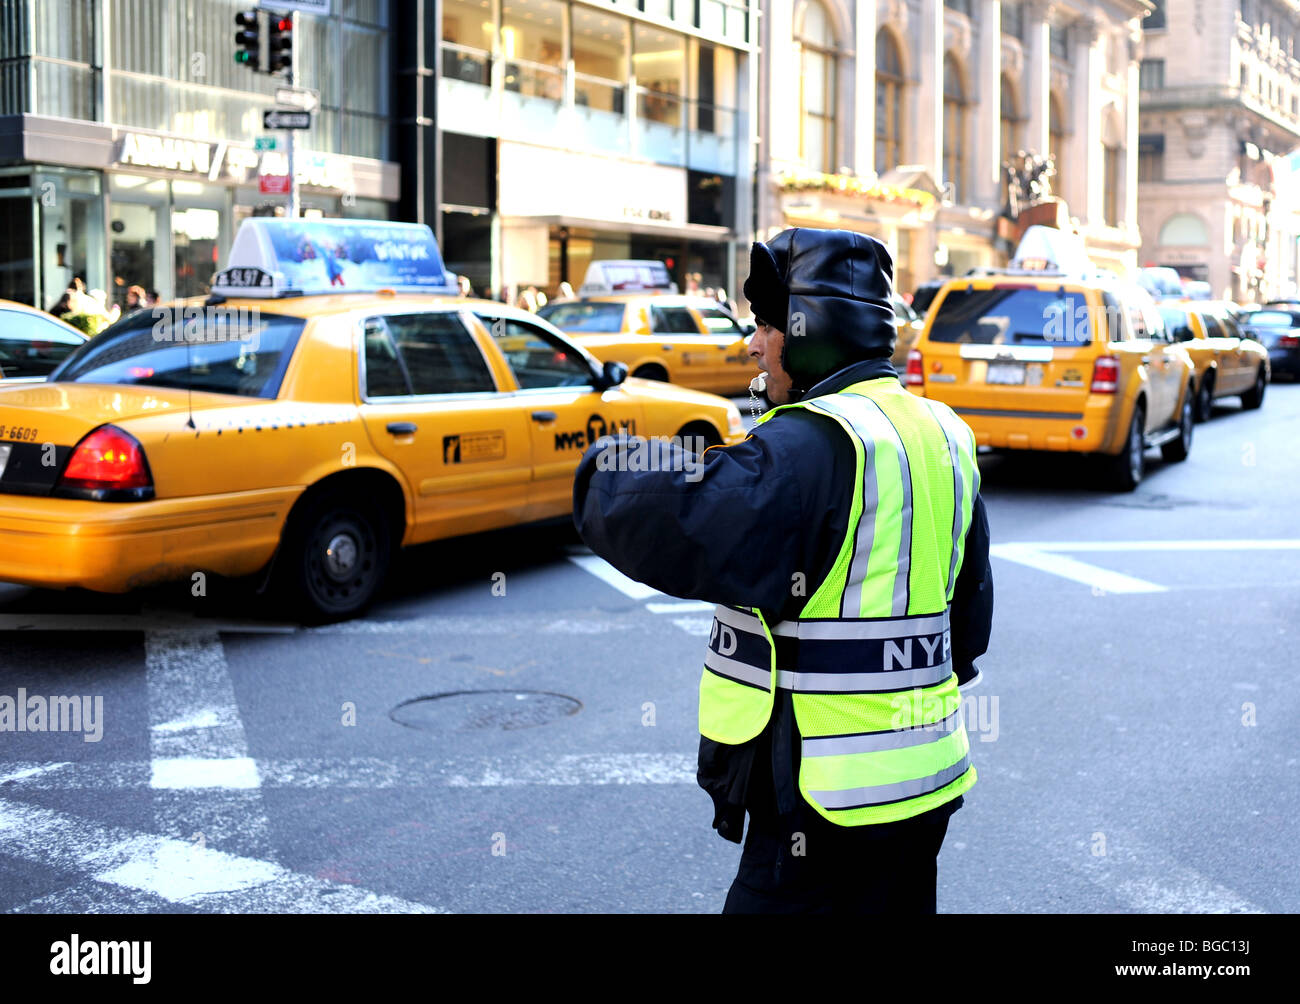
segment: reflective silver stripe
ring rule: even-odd
[[[939,634],[949,629],[949,614],[946,609],[943,613],[929,616],[878,620],[853,619],[847,620],[817,620],[783,621],[771,627],[772,635],[811,640],[873,640],[910,637]]]
[[[738,630],[757,635],[766,639],[760,619],[755,615],[744,613],[722,605],[716,605],[714,613],[715,618],[722,623]]]
[[[891,442],[896,449],[899,463],[902,494],[900,540],[891,611],[894,616],[901,616],[907,613],[912,527],[912,488],[909,462],[905,446],[892,421],[876,401],[862,394],[850,394],[864,402],[864,408],[874,409],[883,421],[875,438]]]
[[[706,667],[722,676],[760,687],[766,690],[771,686],[771,668],[760,668],[719,655],[711,649],[706,649],[704,663]]]
[[[833,791],[812,791],[808,794],[817,804],[827,809],[848,809],[898,801],[926,794],[939,789],[961,777],[970,766],[969,752],[955,764],[933,775],[927,777],[888,784]]]
[[[878,508],[878,491],[875,475],[875,437],[869,429],[865,429],[862,415],[853,415],[839,400],[829,399],[811,402],[809,406],[839,416],[851,425],[864,450],[862,485],[862,508],[855,530],[854,553],[847,573],[845,589],[840,601],[840,615],[846,617],[856,617],[861,614],[863,585],[865,580],[875,533],[875,515]]]
[[[875,733],[866,733],[858,735],[802,739],[802,754],[804,758],[869,753],[920,746],[943,738],[963,726],[961,707],[940,722],[908,728]]]
[[[777,670],[777,688],[803,692],[865,693],[900,690],[936,685],[949,679],[952,673],[952,664],[950,659],[938,665],[907,670],[897,670],[863,673],[815,673],[784,670]]]
[[[954,504],[952,545],[949,570],[946,582],[946,598],[951,601],[955,588],[955,577],[957,573],[957,561],[962,539],[963,517],[962,508],[964,483],[962,475],[960,446],[941,411],[941,407],[927,399],[921,399],[926,401],[934,418],[941,428],[948,446],[954,485]]]

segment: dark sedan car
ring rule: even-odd
[[[1300,378],[1300,305],[1292,308],[1265,307],[1244,315],[1240,322],[1244,331],[1268,350],[1272,374],[1284,373],[1293,379]]]

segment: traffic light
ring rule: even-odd
[[[256,71],[260,69],[260,36],[259,13],[256,9],[239,11],[234,15],[237,28],[235,36],[236,50],[233,56],[236,62]]]
[[[273,16],[269,34],[269,60],[268,72],[273,73],[291,70],[292,65],[293,29],[292,17],[288,15]]]

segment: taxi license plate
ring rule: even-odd
[[[989,362],[986,378],[986,384],[1011,385],[1023,385],[1025,381],[1026,368],[1023,363],[1015,362]]]

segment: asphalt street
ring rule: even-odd
[[[0,732],[0,912],[223,911],[718,912],[740,855],[710,829],[711,801],[695,784],[696,696],[709,608],[655,593],[612,572],[563,526],[525,528],[420,547],[404,554],[379,603],[362,620],[311,630],[269,619],[258,602],[214,583],[206,596],[192,597],[190,582],[116,598],[0,586],[0,695],[102,696],[98,742],[72,732]],[[982,683],[967,693],[966,719],[980,780],[953,819],[940,860],[939,909],[951,912],[1294,912],[1300,909],[1300,875],[1293,866],[1293,820],[1300,816],[1297,667],[1300,631],[1300,385],[1271,385],[1262,410],[1242,413],[1234,399],[1197,430],[1188,461],[1167,465],[1151,450],[1147,480],[1128,496],[1094,489],[1094,468],[1071,457],[980,458],[995,550],[996,615]]]

